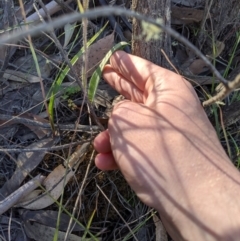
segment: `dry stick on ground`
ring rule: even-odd
[[[45,5],[45,6],[48,11],[49,14],[51,15],[55,13],[61,9],[61,5],[57,4],[56,1],[52,1]],[[44,13],[43,9],[40,9],[38,13],[36,12],[32,14],[26,18],[27,23],[35,22],[35,23],[39,21],[40,20],[39,17],[39,12],[40,14],[44,19],[45,17],[45,11]],[[63,4],[69,4],[74,0],[68,0]],[[22,24],[24,24],[23,22]]]
[[[75,142],[68,144],[66,144],[59,146],[43,148],[23,148],[19,149],[15,148],[0,148],[0,153],[2,152],[6,153],[9,152],[13,153],[30,152],[39,152],[48,151],[63,150],[63,149],[75,146],[84,144],[85,143],[90,142],[94,139],[92,138],[84,140],[76,142]]]
[[[31,126],[35,126],[40,128],[51,129],[51,125],[48,123],[43,123],[39,121],[29,119],[17,116],[15,116],[0,114],[0,120],[7,120],[10,125],[10,122],[19,123]],[[62,131],[74,131],[76,127],[76,131],[81,132],[96,132],[100,131],[100,128],[97,126],[90,126],[77,124],[58,124],[53,126],[56,128],[57,128]],[[0,127],[4,125],[5,123],[4,124],[0,124]],[[8,121],[9,120],[11,121]]]

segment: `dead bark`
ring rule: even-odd
[[[169,67],[168,63],[165,58],[161,52],[161,48],[165,52],[168,57],[171,58],[171,46],[170,37],[166,33],[162,33],[162,37],[156,40],[151,40],[147,42],[143,39],[142,35],[142,31],[141,22],[133,18],[133,23],[132,46],[132,53],[164,67]],[[156,19],[159,18],[163,19],[164,23],[165,24],[170,27],[171,24],[170,19],[170,0],[132,0],[132,9],[137,12],[145,15],[150,16]]]

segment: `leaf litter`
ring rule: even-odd
[[[22,198],[26,195],[27,195],[33,190],[38,187],[42,183],[45,178],[45,177],[39,175],[37,176],[28,182],[18,189],[12,192],[11,194],[1,201],[0,202],[0,215],[7,211],[7,210],[11,208]]]
[[[105,36],[107,37],[102,38],[90,46],[87,50],[87,59],[88,63],[87,68],[88,66],[87,73],[87,77],[90,77],[97,68],[101,61],[105,56],[109,50],[113,47],[114,43],[114,35],[112,32],[112,34]],[[80,74],[83,65],[83,61],[82,58],[79,58],[77,62],[75,63],[74,68],[76,71],[76,72]]]
[[[54,203],[59,198],[62,193],[62,191],[68,182],[74,175],[79,165],[84,159],[86,152],[87,149],[90,143],[84,143],[77,151],[73,153],[69,160],[67,160],[65,164],[66,168],[62,165],[57,166],[46,178],[43,182],[43,186],[45,190],[41,195],[37,195],[40,194],[35,190],[34,192],[36,195],[31,196],[30,200],[26,200],[29,197],[25,197],[25,202],[21,202],[17,204],[18,207],[22,207],[28,209],[34,209],[34,210],[46,208],[47,207]]]
[[[48,210],[38,210],[36,211],[20,209],[19,212],[21,217],[24,222],[30,221],[31,222],[36,222],[43,225],[54,228],[56,227],[59,214],[59,212],[58,211]],[[67,230],[68,225],[70,221],[70,219],[69,215],[62,213],[61,212],[60,217],[59,230],[66,232]],[[74,224],[76,225],[72,225],[71,230],[75,232],[85,230],[77,223]]]
[[[14,192],[16,189],[20,187],[20,185],[33,169],[36,168],[43,159],[46,153],[44,152],[24,152],[19,154],[16,163],[17,167],[11,178],[8,180],[0,190],[0,200]],[[54,142],[52,138],[46,138],[48,139],[41,140],[37,142],[30,145],[29,148],[37,148],[48,147],[52,146]]]

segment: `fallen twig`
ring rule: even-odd
[[[0,201],[0,215],[9,209],[13,206],[23,197],[27,195],[31,192],[41,184],[45,178],[46,177],[42,176],[39,175],[37,176],[25,184],[7,197],[4,200]]]
[[[0,153],[2,152],[6,153],[7,152],[11,153],[28,152],[36,152],[51,151],[60,150],[71,147],[83,144],[87,142],[88,142],[92,141],[91,137],[90,139],[83,140],[78,142],[74,142],[72,143],[66,144],[59,146],[50,147],[44,148],[0,148]]]
[[[6,120],[8,121],[0,125],[0,127],[8,123],[10,124],[11,122],[25,124],[27,125],[41,127],[47,129],[51,129],[51,125],[49,123],[45,123],[38,121],[33,120],[21,117],[8,115],[0,114],[0,120]],[[58,125],[54,125],[56,129],[68,131],[74,131],[76,128],[76,131],[85,132],[97,132],[101,129],[97,126],[91,126],[83,125],[77,124],[79,125],[71,124],[56,124]]]

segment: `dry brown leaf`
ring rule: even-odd
[[[90,46],[87,51],[88,55],[88,60],[87,67],[88,65],[87,72],[87,77],[90,77],[96,69],[109,50],[113,47],[114,43],[114,35],[113,33],[99,40]],[[79,58],[79,59],[73,67],[78,74],[80,74],[82,68],[83,62],[82,58]]]
[[[58,211],[46,210],[30,211],[32,210],[20,210],[21,219],[25,222],[28,221],[33,221],[42,224],[46,226],[55,228],[56,227],[59,214],[59,212]],[[59,223],[59,230],[63,231],[67,231],[68,225],[70,221],[70,216],[66,214],[62,213],[60,214]],[[83,231],[83,227],[82,227],[77,223],[73,224],[72,225],[72,231]]]
[[[75,173],[79,164],[83,161],[88,147],[90,143],[84,143],[81,147],[80,149],[73,153],[69,160],[68,166],[73,167],[75,168],[71,169],[67,169],[60,165],[53,170],[47,177],[44,181],[43,184],[46,190],[43,194],[32,199],[26,202],[21,202],[16,205],[27,209],[31,209],[36,210],[44,208],[50,206],[56,200],[59,198],[61,194],[64,187],[73,176]]]
[[[39,128],[35,126],[27,125],[26,123],[26,126],[30,129],[36,134],[39,139],[45,138],[44,137],[48,134],[49,134],[50,130],[45,129],[41,128]],[[50,122],[40,116],[29,113],[26,113],[26,118],[33,119],[39,122],[44,123],[48,123]]]
[[[56,229],[51,227],[46,226],[35,222],[32,224],[29,223],[31,222],[25,222],[24,225],[24,229],[28,237],[37,241],[50,241],[54,240],[54,236]],[[70,241],[79,241],[83,240],[78,236],[73,234],[69,234],[67,240]],[[58,231],[58,241],[64,241],[66,233],[61,231]],[[93,240],[91,239],[83,239],[87,241]]]
[[[217,58],[220,54],[221,56],[221,54],[225,48],[225,43],[220,41],[216,41],[215,46],[215,53],[216,54],[212,53],[208,55],[212,58]]]
[[[192,64],[189,67],[189,69],[193,75],[197,75],[207,70],[208,70],[206,63],[201,59],[197,59],[195,60],[194,60]]]
[[[204,10],[201,10],[193,8],[188,8],[182,7],[172,6],[171,12],[172,22],[174,24],[188,24],[196,22],[200,22],[203,18],[204,14]]]
[[[204,60],[200,59],[195,59],[192,64],[189,66],[189,70],[190,70],[192,74],[197,75],[206,71],[209,69],[206,64]],[[216,54],[212,53],[206,56],[212,60],[214,58],[216,58],[221,54],[225,47],[225,46],[224,42],[216,41],[215,46],[215,53]]]
[[[30,202],[29,201],[34,199],[40,195],[43,191],[41,190],[33,190],[32,192],[24,196],[23,198],[19,199],[20,200],[16,203],[16,207],[18,203]]]
[[[41,77],[41,79],[37,76],[31,75],[33,74],[26,73],[19,71],[8,69],[6,69],[3,76],[5,79],[14,81],[19,82],[21,82],[21,86],[22,85],[25,83],[37,83],[41,81],[42,79]],[[19,85],[14,86],[13,83],[11,87],[15,86],[14,87],[16,88],[18,86],[19,88]]]
[[[19,203],[15,206],[21,207],[25,207],[24,208],[36,210],[44,208],[50,206],[53,202],[59,198],[65,185],[67,184],[70,179],[74,174],[74,172],[70,170],[69,170],[68,174],[66,169],[61,165],[60,165],[54,169],[47,177],[43,183],[43,185],[46,189],[46,192],[39,196],[35,197],[32,199],[27,198],[28,201]]]
[[[50,130],[48,129],[40,128],[36,126],[30,125],[26,123],[22,123],[35,133],[39,139],[43,139],[46,135],[50,133]],[[34,120],[35,120],[42,123],[48,123],[50,122],[40,116],[29,113],[25,113],[17,116],[20,117],[21,117],[26,119],[27,122],[27,119]],[[14,117],[10,120],[7,120],[3,118],[3,115],[0,115],[0,130],[2,126],[3,127],[4,127],[15,124],[17,124],[20,122],[15,118]]]
[[[45,155],[46,152],[42,151],[44,152],[24,152],[19,154],[17,160],[17,165],[18,165],[13,175],[4,185],[0,190],[0,200],[9,195],[17,189],[25,178],[33,169],[37,167],[42,160]],[[53,144],[53,139],[51,138],[46,138],[48,139],[41,140],[28,146],[28,148],[36,148],[51,147]]]

